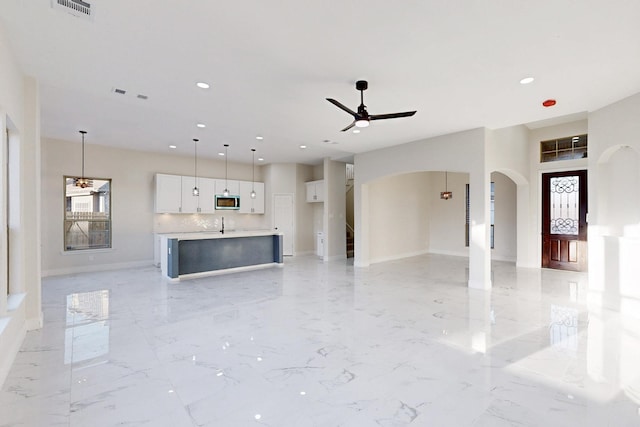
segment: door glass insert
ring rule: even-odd
[[[550,215],[550,234],[579,235],[579,176],[562,176],[550,178],[550,190],[551,194]]]

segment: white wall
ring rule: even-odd
[[[4,33],[0,27],[0,102],[0,139],[1,143],[0,166],[0,212],[0,254],[0,318],[0,384],[2,384],[27,330],[39,328],[42,324],[40,268],[40,185],[40,124],[38,83],[32,78],[23,75],[9,47]],[[11,175],[8,183],[5,177],[7,172],[6,155],[8,144],[10,148]],[[8,195],[11,195],[11,214],[6,216]],[[11,129],[11,141],[6,141],[5,128]],[[7,248],[9,248],[9,261],[7,262]],[[5,294],[8,287],[10,295]]]
[[[369,188],[370,195],[368,206],[362,206],[369,211],[370,243],[370,262],[374,263],[427,253],[429,246],[429,192],[427,191],[429,178],[427,172],[419,172],[383,177],[370,183]]]
[[[153,260],[153,232],[196,231],[210,229],[215,226],[222,214],[154,214],[154,174],[159,173],[187,175],[193,174],[193,157],[141,152],[91,144],[91,135],[87,134],[85,149],[85,175],[112,179],[112,249],[107,250],[68,252],[63,251],[64,175],[79,175],[81,171],[81,147],[80,140],[73,142],[43,139],[42,184],[42,206],[46,207],[47,215],[43,217],[42,235],[43,253],[42,268],[45,275],[152,264]],[[230,228],[268,228],[264,215],[251,215],[225,211],[225,227]],[[224,161],[203,159],[198,159],[199,177],[224,178]],[[251,165],[229,163],[229,179],[252,180]],[[262,181],[261,167],[256,167],[256,181]]]
[[[316,203],[306,203],[306,187],[305,182],[313,181],[313,166],[298,164],[296,167],[297,171],[296,182],[296,211],[297,215],[296,222],[297,227],[295,249],[295,255],[314,254],[315,250],[314,215],[314,210]]]
[[[430,224],[430,237],[429,252],[434,253],[458,256],[469,256],[469,251],[465,244],[465,188],[469,181],[469,174],[463,173],[447,172],[446,183],[446,188],[453,193],[453,197],[447,201],[440,198],[440,193],[445,190],[445,171],[428,173],[428,193]]]
[[[636,94],[589,114],[589,245],[589,304],[591,309],[602,307],[618,310],[625,314],[640,318],[640,266],[638,262],[640,254],[640,178],[639,174],[640,160],[640,94]]]
[[[520,125],[490,131],[487,143],[487,161],[488,169],[492,172],[499,172],[512,180],[516,185],[516,199],[515,203],[517,216],[515,233],[517,246],[515,252],[510,257],[499,251],[493,250],[494,259],[512,259],[514,255],[518,267],[539,267],[537,260],[537,248],[536,243],[539,237],[536,233],[537,229],[531,215],[532,192],[535,188],[530,181],[532,160],[530,156],[536,154],[531,152],[530,133],[529,129],[524,125]]]
[[[491,174],[491,181],[495,183],[494,247],[492,250],[492,259],[515,262],[517,253],[517,239],[519,236],[517,232],[517,191],[516,184],[508,177],[501,173],[495,172]]]
[[[324,260],[341,259],[346,259],[346,198],[345,194],[346,186],[346,163],[335,161],[328,159],[324,159],[324,186],[325,184],[323,225],[325,238],[324,255]]]
[[[323,205],[319,203],[306,203],[306,189],[305,182],[313,180],[315,167],[306,165],[286,164],[276,164],[265,165],[264,175],[265,183],[268,189],[265,196],[265,202],[269,208],[266,219],[270,228],[273,224],[273,219],[270,213],[274,194],[292,194],[294,198],[294,230],[295,234],[294,243],[294,255],[311,254],[314,250],[314,240],[315,236],[312,230],[313,225],[314,205]]]

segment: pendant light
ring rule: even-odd
[[[252,147],[251,152],[252,150],[252,190],[250,194],[250,198],[254,199],[256,198],[255,185],[255,153],[256,149]]]
[[[448,180],[447,173],[445,170],[445,191],[440,193],[440,198],[446,200],[448,200],[452,198],[452,192],[448,191]]]
[[[197,139],[193,139],[194,143],[194,187],[192,190],[192,195],[195,196],[199,196],[199,190],[197,184],[197,144],[199,140]]]
[[[225,150],[225,188],[223,194],[224,198],[229,196],[228,183],[228,148],[229,144],[224,144]]]
[[[82,136],[82,171],[81,178],[76,178],[75,181],[75,186],[82,188],[87,188],[90,184],[90,180],[86,178],[85,178],[84,174],[85,152],[85,135],[87,132],[83,130],[78,131]]]

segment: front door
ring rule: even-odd
[[[542,175],[542,193],[543,197],[542,210],[542,267],[575,271],[587,271],[587,225],[586,221],[587,205],[587,170],[547,173]]]

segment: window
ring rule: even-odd
[[[85,189],[76,185],[77,177],[64,176],[65,194],[64,241],[65,251],[111,248],[111,179],[86,178],[89,184]]]
[[[540,141],[540,162],[547,162],[563,160],[567,160],[585,158],[587,157],[587,136],[585,133],[584,135],[580,135],[545,141]]]
[[[490,218],[491,222],[490,237],[490,245],[491,249],[494,249],[494,236],[495,214],[495,183],[491,181],[490,196]],[[469,244],[470,208],[469,193],[469,184],[466,184],[465,191],[465,246],[468,248]]]

